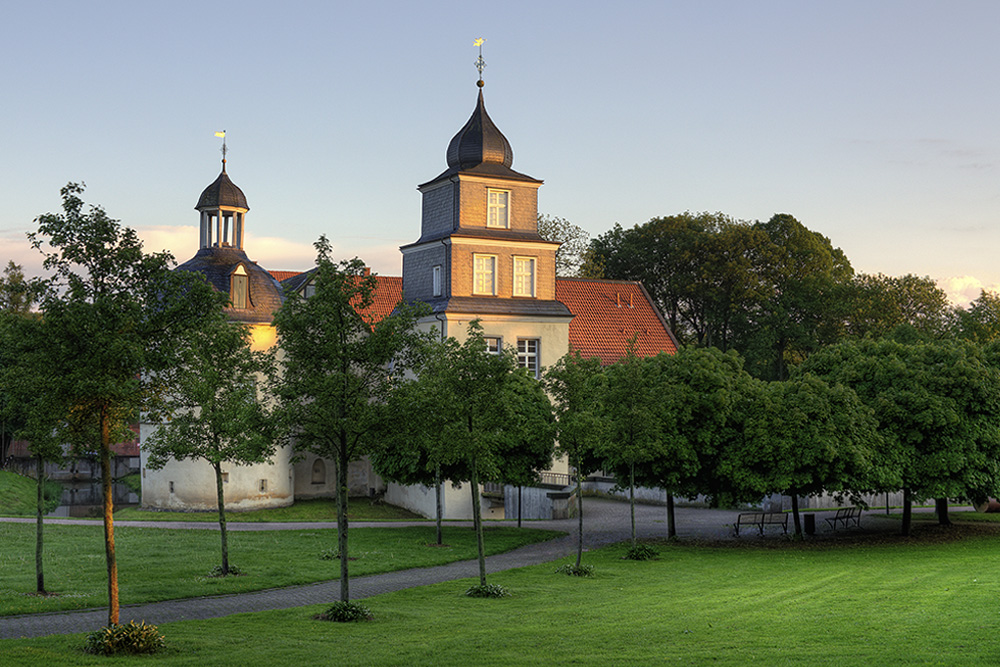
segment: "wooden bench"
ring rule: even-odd
[[[764,535],[764,529],[765,525],[780,525],[783,529],[784,533],[787,534],[788,514],[783,512],[751,512],[747,513],[739,513],[735,528],[736,535],[739,536],[740,527],[755,526],[758,528],[760,535]]]
[[[861,507],[855,506],[838,509],[834,517],[828,517],[824,519],[830,524],[831,528],[835,530],[839,524],[843,524],[844,529],[853,525],[860,528]]]

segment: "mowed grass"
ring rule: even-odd
[[[217,530],[156,529],[119,526],[115,531],[121,604],[251,591],[339,578],[339,561],[320,558],[325,551],[336,551],[337,537],[336,529],[229,532],[229,560],[246,575],[221,578],[207,576],[221,561],[220,537]],[[50,525],[45,528],[45,587],[53,596],[35,596],[35,528],[33,524],[0,523],[0,615],[54,611],[107,605],[107,588],[103,533],[101,526]],[[477,548],[473,529],[446,525],[444,532],[445,547],[436,547],[434,527],[413,526],[400,528],[354,528],[350,530],[350,575],[357,576],[476,558]],[[489,553],[498,553],[561,535],[557,532],[526,528],[487,527],[484,546]]]
[[[25,516],[37,514],[37,483],[35,479],[7,471],[0,471],[0,515]],[[58,482],[46,481],[44,490],[46,511],[51,511],[58,505],[62,487]]]
[[[227,522],[335,522],[337,518],[337,507],[334,499],[310,499],[297,501],[291,506],[279,508],[244,511],[226,511]],[[427,520],[426,518],[399,507],[383,503],[372,503],[368,498],[349,498],[348,513],[348,521],[390,521]],[[218,511],[194,512],[158,511],[144,510],[129,507],[115,511],[115,520],[159,521],[218,522]]]
[[[624,545],[607,548],[584,555],[597,571],[591,579],[554,574],[555,563],[494,574],[489,580],[511,588],[513,597],[498,600],[465,598],[470,579],[408,590],[367,599],[376,619],[370,623],[340,624],[311,620],[322,606],[240,615],[214,620],[170,623],[159,626],[169,644],[164,654],[138,659],[114,660],[90,658],[80,651],[83,635],[0,642],[0,653],[12,664],[246,665],[266,656],[283,664],[310,665],[837,665],[980,665],[1000,663],[1000,635],[997,631],[1000,540],[992,533],[933,543],[899,539],[873,544],[796,544],[779,540],[754,544],[691,546],[659,543],[660,559],[647,562],[623,561]]]

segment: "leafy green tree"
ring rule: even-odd
[[[854,391],[842,385],[830,385],[805,372],[789,380],[760,383],[757,391],[750,394],[754,401],[742,425],[742,447],[734,447],[725,452],[723,465],[743,497],[756,498],[773,493],[781,493],[791,496],[795,535],[802,536],[798,497],[825,492],[847,492],[881,486],[885,482],[874,477],[879,471],[875,465],[881,443],[876,430],[876,422],[871,409],[861,403]]]
[[[898,474],[898,485],[889,484],[890,474],[883,475],[879,492],[902,488],[904,493],[903,534],[909,535],[913,498],[962,498],[977,499],[996,494],[1000,486],[1000,379],[1000,373],[980,348],[968,342],[944,341],[904,343],[893,340],[866,341],[840,343],[813,355],[803,366],[803,370],[814,373],[831,383],[839,383],[852,388],[866,405],[873,409],[884,444],[880,450],[887,472]]]
[[[583,545],[583,512],[582,477],[600,468],[595,451],[600,442],[599,434],[598,401],[598,379],[601,373],[600,361],[596,358],[584,359],[578,350],[573,350],[545,372],[545,386],[554,401],[559,451],[567,456],[575,475],[578,525],[576,568],[581,568]]]
[[[643,477],[642,468],[651,467],[666,454],[664,447],[665,437],[663,423],[660,419],[659,368],[647,360],[636,356],[631,347],[625,357],[604,369],[599,412],[601,420],[601,443],[598,450],[605,470],[613,472],[621,488],[627,486],[629,490],[631,533],[632,545],[636,546],[635,509],[635,488],[637,480],[637,469],[641,469],[638,478]]]
[[[40,281],[26,279],[21,266],[10,260],[0,279],[0,313],[10,317],[28,317],[31,309],[41,295],[44,287]],[[12,404],[10,393],[5,389],[13,379],[0,385],[0,467],[6,461],[13,438],[14,431],[23,426],[23,420],[20,416],[19,406]],[[17,354],[12,352],[1,363],[0,370],[10,367],[17,359]],[[14,344],[18,343],[18,339],[13,336],[10,342]]]
[[[349,602],[348,541],[348,465],[369,451],[379,432],[379,424],[385,417],[389,392],[408,364],[406,355],[412,347],[414,312],[401,304],[392,316],[373,322],[365,316],[373,302],[376,286],[375,276],[366,275],[364,264],[357,258],[336,263],[330,258],[331,246],[324,236],[315,243],[318,255],[313,284],[316,292],[309,298],[291,293],[273,319],[281,341],[284,374],[276,384],[277,404],[276,413],[298,447],[335,461],[337,472],[337,512],[341,602]]]
[[[537,220],[539,234],[546,240],[562,243],[556,252],[556,276],[578,276],[586,260],[586,255],[589,244],[589,234],[580,227],[563,218],[539,214]]]
[[[930,339],[942,338],[949,332],[952,319],[952,310],[944,293],[931,278],[908,274],[900,277],[888,276],[881,274],[856,274],[850,284],[848,314],[846,321],[846,335],[857,338],[876,338],[888,336],[899,327],[906,325]]]
[[[1000,339],[1000,293],[982,290],[980,296],[965,308],[956,310],[954,326],[955,334],[958,338],[969,340],[979,343],[989,343]]]
[[[215,473],[221,545],[221,575],[226,577],[230,573],[222,466],[226,463],[244,465],[267,462],[274,452],[277,430],[266,406],[269,402],[264,392],[268,384],[259,382],[272,375],[269,355],[250,349],[250,334],[247,326],[230,321],[220,310],[212,320],[189,336],[180,354],[180,364],[162,374],[170,393],[164,397],[163,415],[166,419],[143,444],[148,455],[147,467],[155,470],[163,467],[171,459],[201,459],[211,465]]]
[[[220,304],[218,298],[200,275],[170,271],[174,259],[167,253],[146,254],[135,231],[109,218],[99,205],[84,209],[81,185],[70,183],[62,189],[62,213],[38,216],[38,231],[30,235],[33,245],[40,250],[45,242],[51,250],[45,253],[44,268],[54,274],[40,303],[41,314],[39,338],[43,347],[35,359],[45,368],[31,377],[44,376],[50,423],[57,439],[74,444],[78,451],[98,451],[102,472],[104,531],[109,601],[109,626],[119,622],[117,561],[115,553],[110,445],[134,437],[128,425],[163,396],[161,373],[176,361],[176,347],[190,328]]]

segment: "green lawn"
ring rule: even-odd
[[[15,516],[37,515],[37,484],[35,479],[6,471],[0,471],[0,515]],[[56,482],[47,481],[45,485],[46,511],[52,511],[58,505],[63,486]]]
[[[583,579],[554,574],[552,564],[491,575],[490,581],[512,588],[513,597],[499,600],[470,599],[461,595],[469,580],[401,591],[367,600],[377,619],[372,623],[343,625],[310,620],[321,606],[162,625],[169,646],[165,653],[149,658],[121,660],[130,665],[243,665],[259,662],[260,656],[295,665],[685,665],[980,665],[1000,663],[1000,635],[997,631],[1000,541],[992,527],[966,526],[945,534],[927,525],[918,539],[880,538],[880,543],[866,544],[863,537],[848,544],[795,543],[781,540],[716,546],[661,544],[659,561],[622,561],[623,546],[587,553],[584,561],[596,565],[596,577]],[[117,664],[116,660],[91,658],[81,653],[82,635],[0,642],[0,653],[12,664]]]
[[[119,526],[116,531],[121,604],[249,591],[339,578],[339,560],[321,560],[322,552],[337,548],[336,529],[229,532],[229,560],[247,575],[215,579],[206,575],[221,562],[219,533],[214,530],[173,530]],[[108,604],[103,535],[101,526],[49,525],[45,531],[45,583],[51,597],[27,595],[35,590],[34,565],[35,525],[0,523],[0,615],[27,613],[102,606]],[[350,531],[351,576],[435,565],[476,557],[475,533],[469,528],[445,526],[444,538],[449,547],[427,546],[436,539],[433,527],[416,526],[401,528],[355,528]],[[556,532],[527,528],[489,527],[484,541],[488,552],[497,553],[560,535]]]
[[[336,522],[337,507],[333,499],[298,500],[292,505],[287,507],[236,512],[227,511],[227,521],[236,522]],[[372,503],[365,497],[349,499],[348,519],[352,521],[393,521],[426,520],[426,518],[395,506],[384,503]],[[130,507],[121,509],[115,512],[116,520],[218,522],[217,511],[201,512],[150,511]]]

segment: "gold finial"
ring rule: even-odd
[[[222,131],[215,131],[214,135],[223,139],[223,142],[221,150],[222,154],[223,171],[225,171],[226,158],[227,152],[226,140],[225,139],[226,135],[226,131],[224,130]]]
[[[479,79],[477,84],[480,88],[484,86],[483,75],[483,71],[486,66],[486,63],[482,55],[482,47],[486,39],[484,38],[479,38],[474,41],[474,46],[479,47],[479,55],[477,59],[474,63],[479,73]]]

